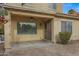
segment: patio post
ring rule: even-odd
[[[55,34],[54,30],[55,32],[54,25],[54,17],[51,21],[51,27],[52,37],[51,35],[52,39],[52,41],[55,45],[56,42],[54,33]]]
[[[5,42],[4,46],[5,50],[5,54],[6,53],[9,51],[7,50],[11,48],[11,14],[8,10],[8,15],[6,16],[5,17],[6,20],[8,20],[8,22],[4,24],[4,37],[5,39],[4,38]]]

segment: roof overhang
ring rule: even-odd
[[[56,12],[55,17],[64,18],[74,19],[79,20],[79,16],[71,15],[69,14],[57,13]]]
[[[79,20],[79,17],[77,16],[69,15],[69,14],[57,13],[48,13],[36,11],[34,11],[26,9],[18,8],[11,6],[4,6],[5,9],[13,11],[18,11],[25,12],[38,14],[52,16],[49,18],[58,17],[56,18],[61,18],[74,19]]]
[[[26,8],[19,7],[11,6],[5,5],[7,6],[5,6],[3,7],[8,10],[12,10],[16,11],[14,10],[19,11],[26,12],[37,13],[42,14],[51,15],[56,14],[54,12],[50,13],[51,12],[42,12],[30,9]]]

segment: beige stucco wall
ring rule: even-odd
[[[58,33],[61,32],[61,21],[71,21],[72,23],[72,33],[71,40],[79,40],[79,20],[73,19],[69,19],[59,18],[55,18],[54,21],[54,40],[58,39],[57,38]]]
[[[18,42],[27,41],[40,40],[44,39],[44,28],[45,30],[44,25],[43,21],[38,18],[35,18],[35,22],[37,23],[37,34],[17,34],[17,23],[18,21],[22,22],[29,21],[29,17],[17,16],[12,16],[12,27],[11,25],[12,29],[12,33],[13,39],[12,37],[12,42]],[[41,22],[41,26],[40,24]]]
[[[73,30],[72,35],[72,40],[79,40],[79,20],[74,20],[72,26],[73,26],[72,29],[73,27],[72,32]]]

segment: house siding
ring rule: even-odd
[[[59,38],[57,37],[59,32],[61,32],[61,21],[71,21],[72,23],[72,31],[71,40],[79,40],[79,20],[73,19],[69,19],[59,18],[55,18],[54,21],[54,40],[57,40]]]
[[[17,34],[17,22],[21,22],[30,21],[28,20],[29,18],[28,17],[18,16],[13,16],[12,19],[12,27],[11,25],[12,29],[13,34],[12,32],[13,40],[12,42],[21,42],[28,41],[39,40],[43,40],[44,38],[44,31],[45,33],[44,28],[45,30],[44,26],[44,22],[43,24],[42,19],[36,18],[35,17],[35,21],[37,25],[37,33],[35,34]],[[41,26],[40,24],[41,22]]]

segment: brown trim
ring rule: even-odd
[[[79,20],[79,17],[74,15],[66,14],[61,13],[57,13],[56,15],[55,13],[55,17],[62,18],[66,18]]]
[[[62,16],[56,16],[54,17],[61,18],[68,19],[79,20],[79,18],[70,17]]]

